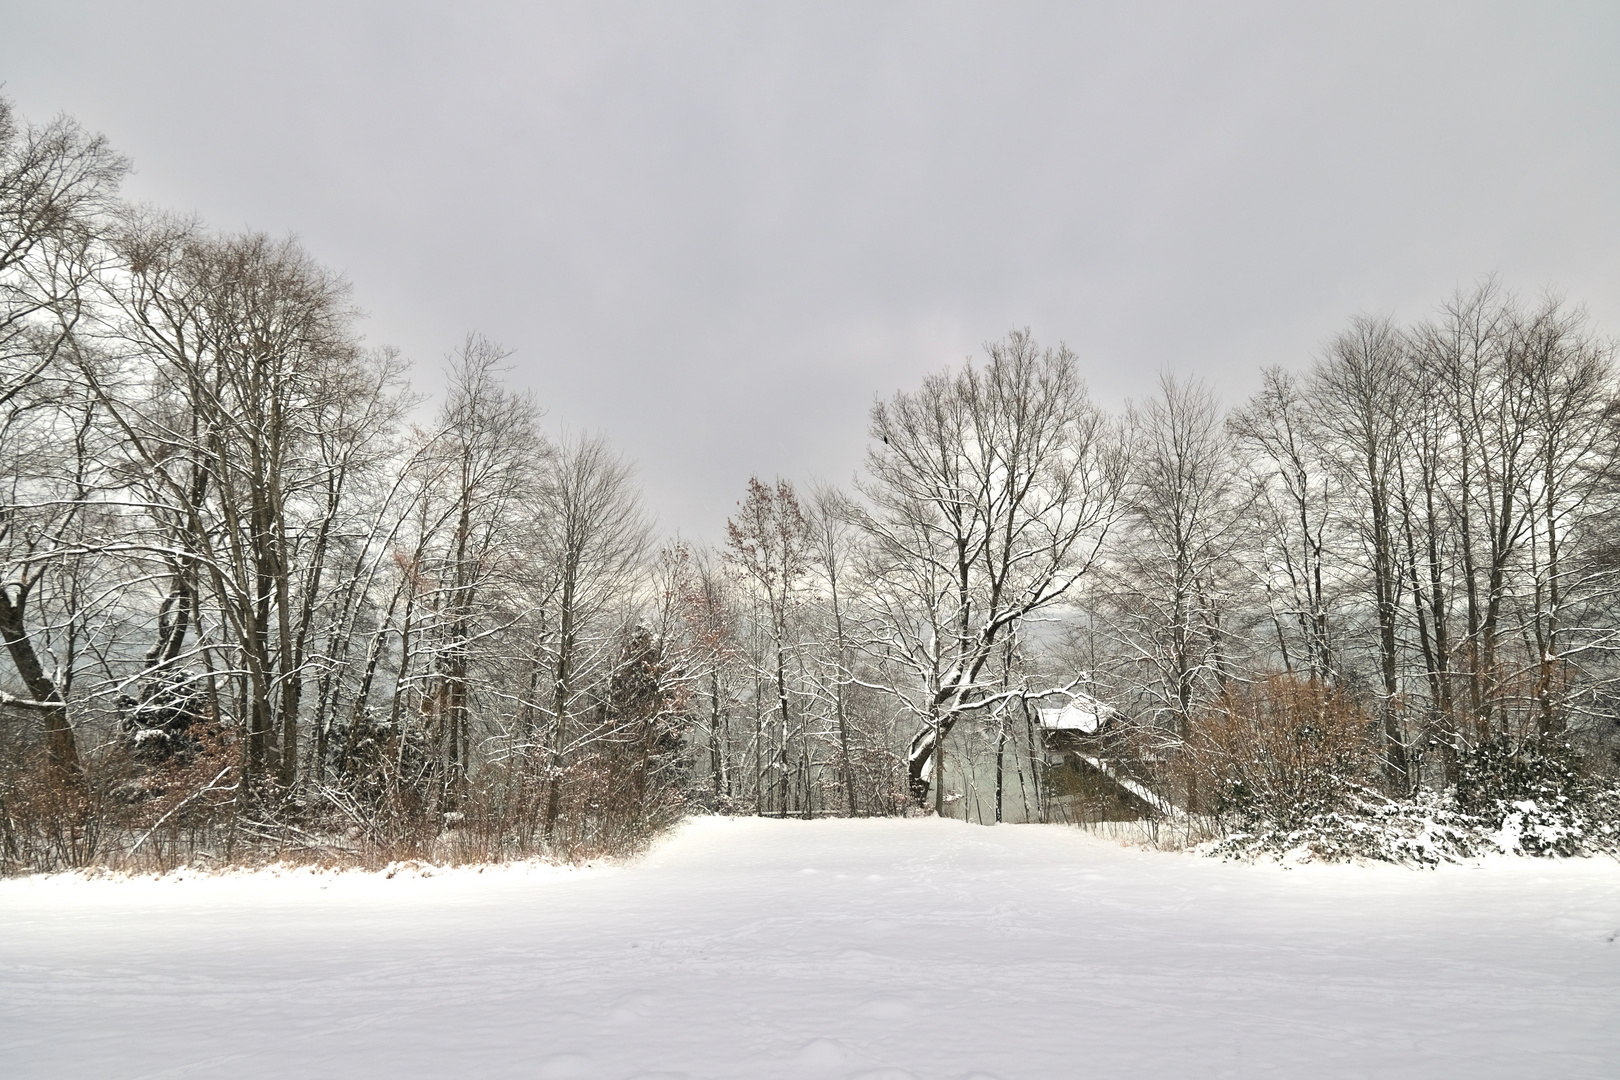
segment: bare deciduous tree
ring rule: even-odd
[[[0,501],[0,634],[27,696],[8,696],[8,704],[28,708],[41,718],[51,763],[70,774],[79,769],[79,753],[59,672],[56,679],[45,669],[28,622],[31,603],[37,601],[43,573],[57,543],[82,514],[82,492],[42,490],[34,480],[51,486],[44,463],[62,446],[84,446],[83,436],[75,440],[76,424],[88,435],[94,418],[69,381],[55,372],[87,314],[87,296],[102,259],[99,247],[111,203],[129,163],[111,151],[103,137],[89,134],[65,117],[37,127],[18,120],[8,100],[0,98],[0,456],[9,471]],[[42,519],[37,511],[48,505],[56,508]],[[36,467],[21,468],[31,458]]]
[[[747,497],[739,506],[739,513],[727,522],[727,557],[756,598],[764,617],[761,621],[771,653],[769,671],[764,673],[774,686],[777,723],[775,754],[771,769],[776,773],[777,809],[786,813],[790,797],[789,745],[795,730],[790,701],[788,663],[797,643],[791,639],[791,628],[810,565],[810,527],[791,483],[781,480],[770,486],[752,476]],[[764,770],[761,732],[756,731],[756,769]]]
[[[541,549],[549,566],[552,620],[549,782],[544,826],[548,835],[554,830],[560,811],[562,775],[579,732],[570,721],[576,710],[576,696],[592,671],[587,652],[598,662],[612,664],[618,645],[611,628],[598,623],[614,602],[624,598],[647,554],[651,532],[630,465],[600,436],[577,435],[564,440],[556,451],[542,485],[536,523],[542,535]]]
[[[1312,374],[1311,393],[1318,415],[1317,429],[1348,489],[1357,494],[1356,508],[1372,586],[1377,637],[1378,675],[1383,692],[1380,713],[1383,731],[1385,768],[1389,785],[1403,792],[1410,787],[1408,749],[1397,710],[1400,689],[1397,642],[1400,600],[1404,582],[1396,529],[1398,475],[1402,435],[1409,403],[1406,335],[1387,318],[1357,317],[1349,329],[1336,336]]]
[[[1232,644],[1230,629],[1241,517],[1233,454],[1217,403],[1207,385],[1161,376],[1160,394],[1130,409],[1131,435],[1124,518],[1105,586],[1113,601],[1107,611],[1136,661],[1145,666],[1149,678],[1140,684],[1154,696],[1155,708],[1184,739],[1196,699],[1214,693],[1230,673]]]
[[[871,414],[868,474],[860,488],[870,505],[858,517],[873,546],[865,582],[874,608],[864,629],[866,646],[895,674],[885,685],[917,721],[906,761],[912,795],[923,801],[933,775],[935,810],[944,808],[939,759],[943,739],[961,717],[1016,692],[985,676],[1003,641],[1022,622],[1061,605],[1092,566],[1118,514],[1124,464],[1117,436],[1088,398],[1073,354],[1065,347],[1043,350],[1025,330],[988,345],[989,363],[930,376],[919,391],[874,404]]]

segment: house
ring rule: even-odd
[[[1116,709],[1088,695],[1076,693],[1062,706],[1037,709],[1045,759],[1055,798],[1069,805],[1065,808],[1078,819],[1115,820],[1174,815],[1172,804],[1128,773],[1109,746],[1121,715]]]

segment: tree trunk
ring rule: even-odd
[[[20,592],[14,604],[8,589],[0,587],[0,631],[18,674],[33,699],[32,706],[40,711],[45,735],[48,758],[51,765],[63,775],[77,776],[82,771],[75,738],[66,707],[53,681],[45,673],[24,624],[27,592]]]

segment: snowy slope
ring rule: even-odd
[[[1247,866],[1120,848],[1061,826],[978,827],[934,820],[813,822],[698,819],[636,865],[573,870],[523,867],[417,876],[294,874],[121,882],[63,877],[0,882],[0,1074],[9,1077],[474,1077],[1042,1078],[1059,1077],[1620,1077],[1620,863],[1515,859],[1422,872],[1387,866]]]

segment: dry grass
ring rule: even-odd
[[[199,738],[191,753],[147,761],[123,747],[93,757],[82,772],[66,775],[48,768],[40,754],[16,754],[0,763],[0,875],[96,868],[130,873],[164,873],[183,867],[230,868],[286,865],[378,869],[394,864],[470,865],[536,859],[555,862],[575,862],[635,854],[678,820],[685,809],[679,793],[613,761],[587,757],[553,778],[517,760],[492,764],[448,792],[425,775],[382,777],[381,782],[349,785],[306,783],[288,792],[267,783],[244,792],[238,750],[221,738]],[[549,784],[558,783],[558,815],[547,829]]]

